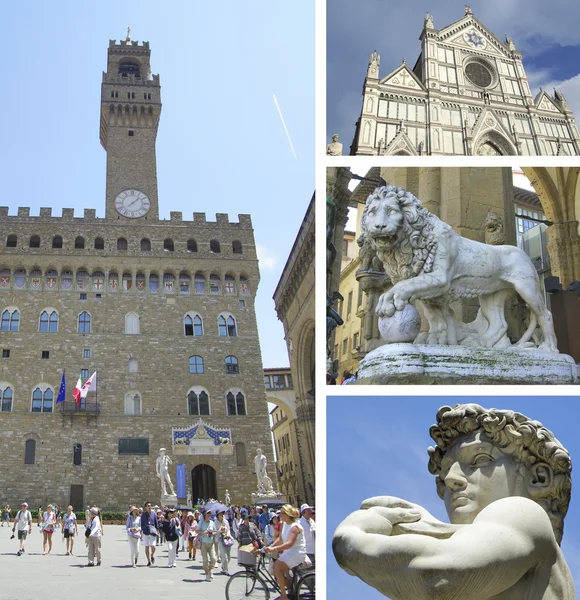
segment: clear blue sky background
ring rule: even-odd
[[[207,213],[208,220],[215,220],[215,212],[228,213],[233,222],[242,213],[252,214],[262,278],[255,304],[265,367],[287,366],[288,360],[283,328],[276,315],[272,296],[314,190],[314,5],[310,0],[288,3],[265,0],[208,2],[199,1],[105,0],[95,2],[33,0],[25,3],[10,3],[4,7],[0,24],[0,51],[3,59],[0,113],[3,117],[0,169],[2,201],[15,215],[18,206],[30,206],[32,215],[39,215],[39,207],[50,206],[58,216],[62,207],[74,207],[79,217],[85,208],[97,208],[97,216],[104,217],[106,155],[99,141],[100,91],[102,72],[106,70],[108,39],[124,39],[129,24],[133,40],[150,41],[152,73],[160,75],[163,103],[157,146],[160,218],[169,218],[169,211],[182,211],[185,219],[191,219],[193,211]],[[297,155],[295,159],[273,99],[275,93]]]
[[[437,411],[441,406],[467,402],[475,402],[487,408],[492,407],[515,410],[541,422],[552,431],[569,452],[577,469],[580,462],[580,439],[578,435],[578,397],[531,397],[527,396],[491,397],[470,396],[410,397],[383,396],[379,397],[328,397],[327,402],[327,558],[327,597],[336,600],[350,600],[354,598],[384,600],[384,596],[355,577],[350,576],[338,566],[332,553],[330,541],[337,526],[350,512],[357,510],[364,499],[379,495],[391,495],[421,504],[436,517],[448,522],[443,503],[436,494],[435,477],[429,474],[427,448],[434,444],[428,432],[430,426],[435,423]],[[573,479],[572,499],[566,520],[562,548],[575,580],[576,591],[580,591],[580,496],[575,489],[579,484],[577,471]]]
[[[413,67],[421,51],[421,43],[418,39],[423,27],[425,14],[429,11],[434,19],[434,28],[440,29],[464,17],[465,0],[415,0],[411,2],[401,2],[397,0],[328,0],[327,21],[327,130],[328,142],[333,133],[339,133],[344,146],[343,153],[348,154],[354,133],[355,124],[361,112],[361,92],[371,52],[376,49],[381,56],[380,77],[384,76],[401,64],[403,58]],[[543,87],[551,94],[555,85],[562,90],[577,118],[580,117],[580,3],[576,0],[557,0],[551,3],[540,0],[468,0],[476,18],[503,42],[507,33],[512,38],[518,51],[523,52],[523,64],[534,95]]]

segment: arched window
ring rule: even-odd
[[[246,416],[246,407],[244,394],[240,391],[235,392],[233,391],[229,391],[226,396],[227,404],[227,412],[228,416]]]
[[[149,288],[151,292],[157,292],[159,289],[159,278],[157,274],[155,273],[151,273],[149,277]]]
[[[52,389],[47,388],[43,391],[39,386],[33,391],[32,398],[32,412],[52,412],[53,408],[53,403],[54,395]]]
[[[78,333],[90,333],[91,325],[91,317],[89,313],[84,311],[79,315],[78,322]]]
[[[242,245],[240,241],[233,241],[232,245],[232,249],[234,254],[241,254],[243,253],[242,249]]]
[[[174,251],[174,245],[173,240],[172,240],[168,238],[164,240],[163,248],[165,250],[163,251],[172,252]]]
[[[206,391],[200,388],[195,388],[190,390],[187,397],[188,407],[188,415],[199,416],[210,415],[209,397]]]
[[[73,445],[73,465],[78,466],[82,465],[82,445],[80,444],[76,443],[74,444]]]
[[[196,273],[194,278],[195,286],[195,290],[196,294],[204,294],[205,292],[205,276],[201,273],[197,272],[199,273]]]
[[[204,361],[202,357],[196,355],[189,358],[189,370],[190,374],[204,374]]]
[[[230,355],[225,358],[225,362],[226,370],[227,373],[239,373],[239,369],[238,360],[235,356]]]
[[[233,276],[231,275],[226,275],[224,279],[224,286],[225,294],[228,295],[235,295],[236,293],[235,280]]]
[[[126,239],[122,237],[117,239],[117,250],[120,251],[126,251],[128,248],[128,244]]]
[[[196,314],[187,314],[184,319],[184,327],[186,336],[203,336],[203,324],[202,320],[200,316]]]
[[[140,334],[140,323],[139,316],[135,313],[128,313],[125,317],[125,334]]]
[[[58,314],[54,309],[50,312],[43,310],[40,315],[39,332],[58,332]]]
[[[219,336],[224,337],[233,337],[237,336],[237,332],[236,325],[234,318],[230,315],[226,318],[224,315],[220,315],[218,319],[218,332]]]
[[[236,460],[237,466],[247,466],[247,462],[246,449],[245,444],[241,442],[235,443],[235,448]]]
[[[3,389],[0,389],[0,400],[1,398],[0,411],[3,412],[11,412],[12,410],[13,392],[12,388],[9,386]]]
[[[63,246],[63,240],[62,236],[58,235],[54,235],[52,239],[52,248],[55,249],[61,249]]]
[[[84,249],[85,247],[85,241],[83,237],[81,236],[77,236],[75,240],[75,249]]]
[[[20,318],[19,311],[16,309],[12,309],[8,308],[2,312],[0,327],[0,331],[18,331]]]
[[[211,240],[210,243],[210,252],[213,253],[220,253],[221,251],[219,242],[216,240]]]
[[[219,276],[215,274],[211,274],[209,280],[210,278],[209,288],[210,286],[210,294],[219,294],[220,292],[220,280]]]
[[[142,415],[141,399],[140,394],[135,392],[128,392],[125,396],[125,415]]]
[[[193,239],[189,239],[187,242],[187,251],[190,252],[197,252],[198,250],[197,244],[195,240]]]
[[[96,237],[94,241],[94,249],[99,250],[104,250],[104,242],[103,238],[100,237]]]
[[[179,276],[179,289],[181,294],[189,294],[190,288],[190,284],[191,282],[190,277],[187,273],[183,272],[181,272]]]
[[[29,247],[32,248],[40,248],[40,237],[37,235],[32,235],[30,238],[29,243]]]
[[[138,360],[135,358],[130,358],[128,362],[128,372],[133,373],[139,372],[138,371]]]
[[[145,238],[143,238],[140,243],[140,247],[141,251],[146,252],[151,251],[151,243],[149,239]]]
[[[35,464],[35,459],[36,441],[32,439],[28,439],[30,440],[26,440],[25,447],[25,464]]]
[[[17,236],[12,234],[7,236],[6,245],[6,247],[15,248],[17,245]]]

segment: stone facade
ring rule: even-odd
[[[72,502],[77,511],[89,502],[107,509],[124,508],[130,503],[159,502],[162,487],[154,472],[158,448],[165,447],[173,461],[171,476],[175,484],[176,465],[185,465],[186,485],[193,498],[214,496],[223,500],[227,488],[234,503],[247,503],[256,489],[253,458],[260,447],[273,464],[272,446],[254,301],[260,278],[250,215],[239,215],[238,222],[230,222],[226,214],[218,214],[215,222],[206,221],[205,213],[193,213],[193,219],[184,220],[181,212],[172,212],[170,221],[159,221],[155,159],[155,139],[160,108],[159,76],[150,76],[148,44],[127,41],[109,45],[108,71],[103,76],[101,123],[101,140],[107,152],[106,218],[97,218],[95,209],[85,209],[83,218],[74,217],[74,209],[64,209],[62,215],[53,216],[50,208],[40,208],[40,216],[31,216],[28,208],[18,208],[18,215],[10,215],[7,207],[0,208],[0,278],[1,346],[0,379],[2,434],[0,441],[0,501],[16,505],[25,498],[31,506]],[[98,388],[78,407],[70,396],[82,369],[83,381],[96,370]],[[66,401],[55,404],[64,368],[66,372]],[[191,430],[182,440],[173,429]],[[127,189],[141,192],[125,201]],[[119,443],[129,437],[148,441]]]
[[[421,53],[413,67],[404,62],[386,75],[379,75],[381,57],[375,51],[371,55],[363,88],[363,102],[351,150],[351,155],[580,155],[580,138],[573,114],[561,92],[554,90],[554,97],[543,90],[534,98],[523,66],[522,55],[508,37],[502,42],[474,16],[471,10],[466,9],[465,16],[440,30],[434,27],[432,17],[426,18],[420,37]]]
[[[300,500],[311,505],[315,504],[315,380],[314,373],[315,353],[314,349],[315,313],[315,216],[313,196],[275,292],[274,299],[278,317],[283,323],[288,350],[295,397],[296,415],[295,425],[296,447],[299,459],[297,493]],[[271,398],[272,390],[268,393],[270,402],[278,403]]]

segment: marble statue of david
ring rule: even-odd
[[[560,547],[571,491],[571,462],[569,454],[550,431],[522,414],[507,410],[485,409],[475,403],[440,408],[436,424],[429,429],[437,447],[429,449],[429,471],[436,476],[437,493],[445,504],[450,524],[440,522],[419,505],[389,495],[364,500],[360,510],[351,514],[338,526],[333,539],[333,551],[340,566],[393,600],[575,600],[574,583]]]

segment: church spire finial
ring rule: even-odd
[[[126,42],[131,42],[130,33],[130,26],[128,26],[127,29]]]
[[[465,15],[473,15],[472,9],[471,9],[470,5],[466,4],[465,7]]]

